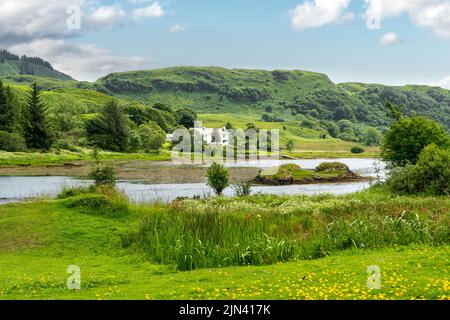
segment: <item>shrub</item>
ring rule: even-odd
[[[212,188],[216,194],[216,195],[221,196],[223,192],[229,185],[229,174],[227,169],[225,166],[215,163],[214,162],[208,170],[207,169],[208,186]]]
[[[351,153],[356,154],[360,154],[365,152],[365,149],[364,149],[360,147],[356,146],[351,148]]]
[[[289,151],[292,151],[294,148],[294,141],[291,139],[289,139],[286,145],[286,149]]]
[[[113,218],[118,218],[128,214],[129,210],[128,202],[125,197],[113,197],[108,195],[95,193],[97,194],[83,194],[69,198],[64,201],[64,205],[69,208],[80,208],[89,210],[89,213],[101,216],[105,216]]]
[[[116,175],[115,169],[110,166],[102,166],[100,160],[100,155],[97,149],[94,149],[92,156],[95,161],[95,165],[92,171],[90,172],[89,177],[90,179],[94,180],[96,186],[115,186],[117,180]]]
[[[365,145],[370,146],[380,145],[382,141],[382,136],[381,132],[377,129],[373,127],[368,127],[363,134],[363,138],[362,138]]]
[[[60,139],[55,143],[55,147],[59,149],[66,150],[74,152],[78,152],[79,150],[74,144],[67,139]]]
[[[90,185],[92,186],[80,186],[78,187],[64,186],[60,193],[57,196],[58,199],[64,199],[84,194],[94,193],[95,191],[95,186]]]
[[[355,142],[359,141],[358,140],[353,131],[354,130],[344,130],[338,137],[338,138],[344,141]]]
[[[327,163],[322,163],[318,166],[316,167],[316,171],[319,172],[329,172],[344,171],[348,171],[350,170],[348,166],[345,164],[338,162],[325,162]]]
[[[241,181],[241,182],[235,184],[233,187],[234,192],[237,197],[241,197],[250,196],[252,191],[251,187],[252,185],[250,181]]]
[[[155,122],[151,121],[146,124],[139,126],[138,131],[140,137],[141,143],[142,148],[147,151],[158,151],[164,143],[166,139],[166,136],[163,130],[155,123]]]
[[[2,150],[10,152],[14,152],[25,151],[26,147],[25,142],[23,137],[15,133],[11,133],[3,131],[0,131],[0,150]]]
[[[89,178],[95,181],[95,185],[98,186],[115,186],[116,182],[116,173],[114,168],[110,166],[104,166],[102,167],[98,167],[93,170],[89,175]]]
[[[430,119],[423,117],[409,117],[407,118],[402,118],[393,124],[384,137],[384,141],[382,149],[383,153],[383,158],[394,165],[404,166],[408,163],[415,164],[421,152],[426,146],[434,143],[436,146],[445,148],[449,146],[450,140],[448,135],[441,125]]]
[[[414,194],[443,195],[450,195],[450,149],[441,149],[433,144],[426,147],[420,154],[416,165],[409,164],[402,168],[392,170],[389,178],[387,184],[391,191],[398,194]]]

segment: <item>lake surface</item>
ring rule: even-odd
[[[91,181],[67,177],[54,176],[36,177],[14,177],[0,177],[0,204],[20,201],[26,199],[41,197],[54,197],[65,186],[77,186],[89,184]],[[117,185],[133,202],[169,202],[179,197],[190,197],[199,196],[203,198],[212,195],[212,190],[203,183],[165,184],[152,184],[136,181],[119,181]],[[383,179],[385,172],[385,167],[382,162],[374,159],[332,159],[290,160],[268,160],[234,163],[226,164],[230,167],[251,167],[264,168],[275,167],[285,163],[295,163],[306,169],[314,169],[319,163],[337,161],[347,164],[354,173],[366,176],[376,176],[379,167],[379,176]],[[280,195],[304,194],[313,195],[322,193],[345,194],[361,191],[369,186],[369,182],[354,182],[350,183],[338,183],[303,185],[275,186],[256,186],[252,188],[253,193],[273,194]],[[233,188],[229,188],[223,193],[227,196],[233,195]]]

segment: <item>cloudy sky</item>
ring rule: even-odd
[[[432,84],[450,88],[450,0],[225,0],[0,0],[0,46],[19,54],[38,55],[48,60],[58,69],[80,80],[94,80],[110,72],[184,65],[266,69],[301,69],[327,73],[334,82],[356,81],[395,84]]]

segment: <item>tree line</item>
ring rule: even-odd
[[[166,133],[172,132],[177,126],[193,127],[198,115],[188,109],[174,110],[170,107],[160,103],[150,106],[139,103],[132,103],[125,106],[120,106],[114,98],[104,105],[95,117],[85,120],[81,125],[81,134],[84,139],[78,144],[88,147],[96,147],[106,150],[121,152],[152,151],[159,151],[166,140]],[[66,146],[67,142],[63,138],[79,123],[71,124],[71,119],[66,119],[66,114],[59,115],[50,114],[48,106],[42,99],[42,93],[36,83],[32,84],[27,93],[25,101],[21,102],[15,94],[10,86],[5,86],[0,80],[0,150],[11,151],[9,152],[31,150],[48,152],[54,147],[76,151]]]

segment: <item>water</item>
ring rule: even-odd
[[[67,177],[47,176],[45,177],[0,177],[0,204],[20,201],[26,199],[40,197],[53,197],[65,186],[78,186],[92,183],[88,181]],[[165,184],[152,184],[136,181],[119,181],[117,185],[133,202],[169,202],[179,197],[190,197],[199,196],[203,198],[213,194],[212,190],[203,183]],[[381,168],[380,177],[384,178],[384,165],[380,162],[373,159],[312,159],[310,160],[263,160],[251,162],[227,164],[231,167],[254,167],[265,168],[278,166],[282,163],[295,163],[306,169],[312,169],[322,162],[338,161],[347,164],[354,173],[366,176],[376,176],[376,171],[374,167],[374,161]],[[256,186],[252,188],[253,193],[273,194],[280,195],[304,194],[311,195],[323,193],[329,193],[338,195],[351,193],[363,190],[369,186],[369,182],[353,182],[349,183],[314,184],[308,185],[268,186]],[[231,187],[223,193],[228,196],[234,195]]]

